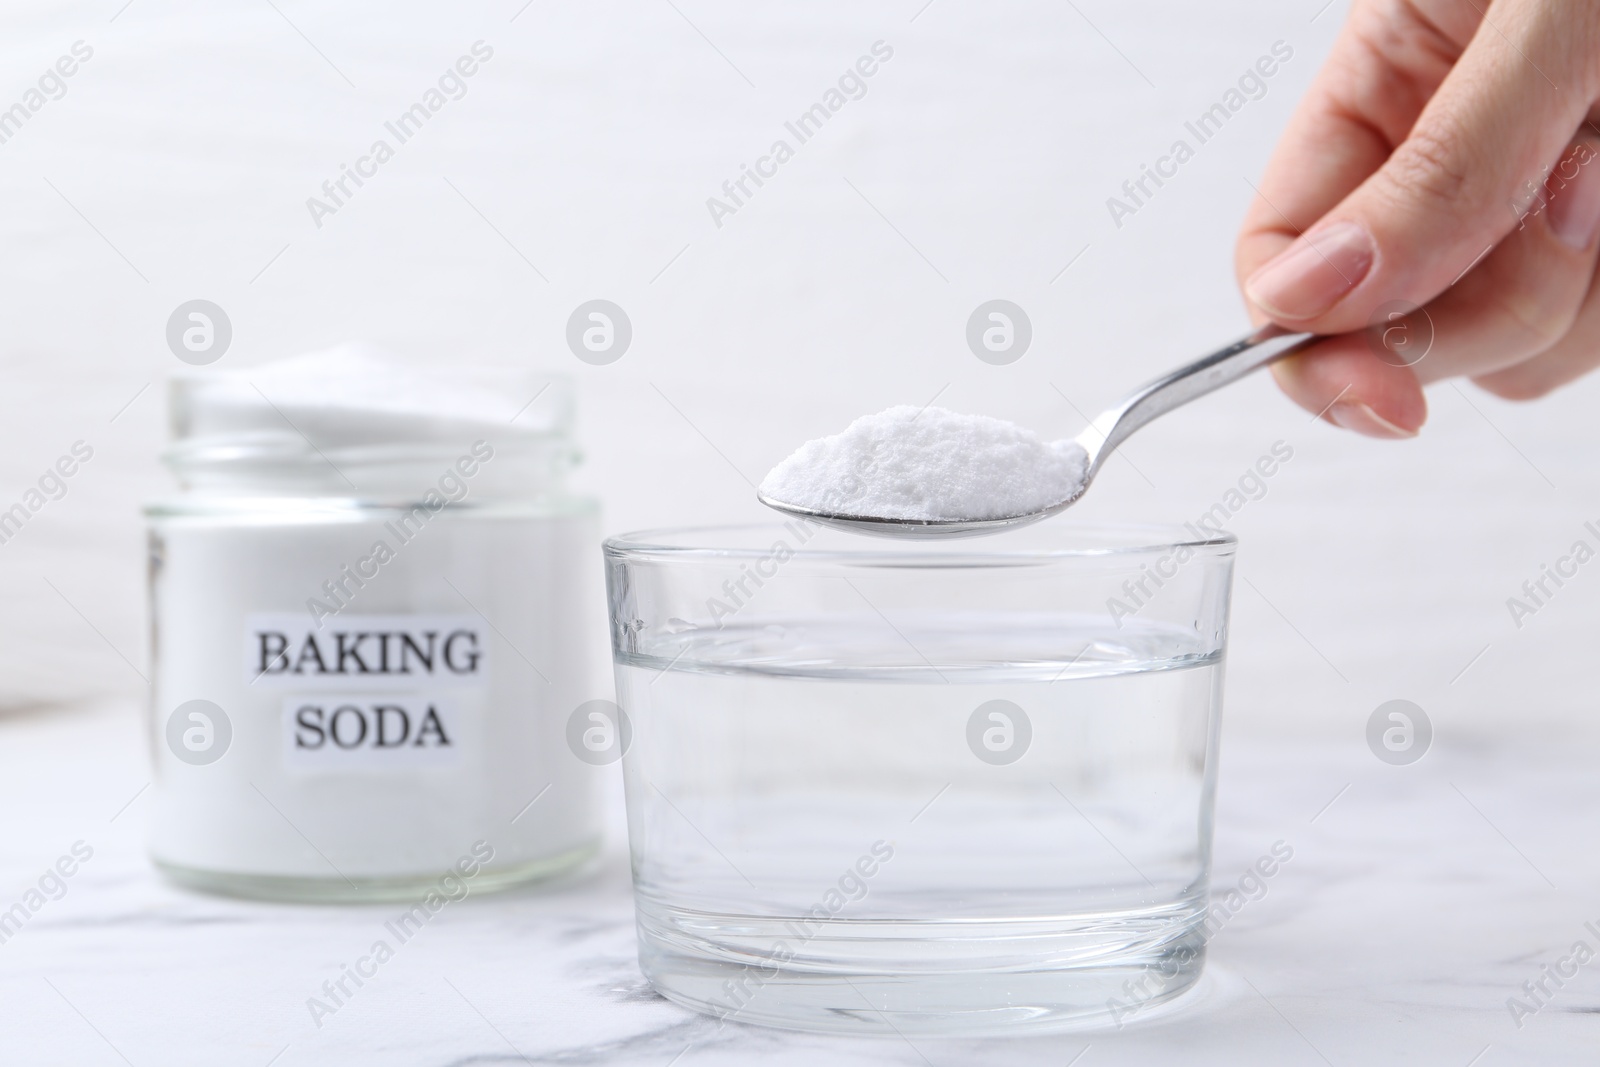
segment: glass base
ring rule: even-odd
[[[248,899],[303,903],[366,903],[412,901],[434,889],[444,894],[448,887],[441,888],[440,881],[449,872],[444,868],[411,875],[376,877],[328,877],[286,876],[198,869],[153,858],[154,865],[175,884],[204,892]],[[530,882],[547,879],[575,871],[598,854],[600,843],[597,839],[578,848],[546,858],[514,866],[483,869],[470,878],[462,878],[469,895],[499,891]]]
[[[778,920],[726,917],[729,939],[712,940],[690,934],[686,926],[706,930],[706,914],[666,927],[639,914],[640,965],[653,987],[670,1001],[720,1019],[789,1029],[862,1035],[974,1037],[1120,1027],[1164,1012],[1155,1011],[1190,989],[1201,976],[1205,949],[1203,932],[1196,925],[1125,931],[1117,943],[1108,943],[1102,928],[1090,937],[1094,949],[1085,953],[1083,915],[1072,918],[1078,934],[1063,933],[1061,922],[995,920],[982,923],[850,923],[852,929],[820,946],[814,936],[805,945],[803,955],[780,964],[767,952],[748,952],[753,942],[794,945],[794,933],[778,930]],[[824,959],[819,952],[838,948],[844,951]]]

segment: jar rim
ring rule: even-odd
[[[413,451],[425,456],[432,451],[463,448],[484,437],[510,445],[570,440],[574,421],[574,383],[568,375],[524,365],[463,362],[445,365],[398,358],[361,344],[349,344],[244,368],[186,368],[168,378],[169,464],[273,461],[324,460],[331,455]]]

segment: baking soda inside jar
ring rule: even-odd
[[[574,461],[568,383],[519,369],[413,365],[350,347],[231,372],[190,371],[170,383],[173,441],[164,456],[183,491],[147,507],[152,610],[154,798],[151,847],[154,861],[176,880],[202,889],[290,899],[375,899],[412,897],[451,870],[472,892],[554,874],[579,864],[598,849],[597,769],[568,749],[568,715],[600,691],[591,652],[600,635],[597,505],[563,488]]]

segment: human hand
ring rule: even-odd
[[[1271,159],[1237,241],[1236,271],[1255,320],[1333,336],[1273,367],[1278,383],[1295,402],[1339,426],[1376,437],[1412,437],[1426,419],[1425,383],[1465,375],[1495,395],[1518,400],[1538,397],[1600,365],[1600,298],[1592,284],[1600,235],[1600,122],[1600,3],[1595,0],[1356,0],[1350,18]]]

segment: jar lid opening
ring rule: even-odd
[[[177,373],[169,382],[170,443],[162,457],[186,488],[240,488],[327,491],[374,486],[391,489],[489,446],[528,488],[537,489],[561,477],[578,459],[572,444],[573,398],[570,380],[513,364],[405,360],[365,345],[349,344],[244,368],[198,368]]]

